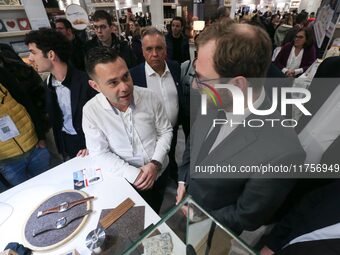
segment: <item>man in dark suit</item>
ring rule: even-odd
[[[53,131],[55,141],[59,152],[65,160],[72,158],[78,155],[83,156],[87,154],[84,134],[82,128],[82,109],[86,102],[93,97],[96,93],[88,84],[89,77],[86,73],[78,70],[67,64],[69,56],[70,43],[64,35],[52,29],[42,29],[37,31],[33,31],[27,34],[25,41],[31,53],[29,59],[39,72],[51,72],[45,83],[46,99],[47,110]]]
[[[340,248],[339,241],[340,237],[338,229],[340,218],[340,207],[338,201],[338,195],[340,191],[340,180],[333,180],[332,182],[306,195],[298,205],[292,208],[290,212],[275,226],[268,236],[265,242],[266,246],[261,249],[261,255],[284,254],[286,255],[291,254],[339,254]]]
[[[211,101],[207,101],[207,115],[197,116],[190,133],[191,138],[183,157],[183,164],[180,169],[179,180],[184,182],[179,184],[177,202],[181,200],[187,188],[194,200],[214,216],[219,222],[228,227],[238,234],[245,230],[254,230],[268,222],[285,199],[295,183],[294,179],[281,179],[277,177],[288,177],[283,175],[267,175],[254,171],[244,171],[244,169],[284,166],[303,163],[305,155],[293,128],[269,124],[265,119],[275,119],[282,120],[282,116],[276,111],[266,116],[255,113],[254,109],[260,110],[269,109],[270,105],[263,86],[267,71],[271,61],[271,41],[265,31],[258,27],[245,24],[237,24],[227,25],[216,23],[205,29],[197,39],[198,55],[195,65],[196,69],[196,77],[193,87],[198,88],[203,95],[208,88],[220,94],[220,102],[217,108]],[[235,90],[239,91],[246,99],[238,108],[233,105],[238,98],[233,97],[230,91],[226,89],[214,88],[215,84],[229,84]],[[229,165],[232,171],[221,171],[215,174],[205,170],[218,165],[225,170]],[[258,121],[264,125],[255,127],[250,124],[254,120]],[[221,121],[228,121],[226,125],[215,124],[215,118]],[[243,110],[243,114],[235,114],[236,110]],[[248,110],[251,103],[253,110]],[[252,89],[252,96],[248,95]]]
[[[142,35],[142,48],[144,57],[146,62],[139,65],[131,69],[130,72],[135,85],[149,88],[158,94],[165,107],[167,115],[173,127],[173,137],[169,154],[169,163],[167,171],[171,176],[171,177],[177,181],[177,175],[178,169],[175,157],[175,151],[177,140],[178,123],[181,123],[181,111],[183,98],[182,93],[182,88],[180,82],[180,67],[178,63],[173,61],[166,61],[166,45],[164,36],[160,31],[153,27],[152,27],[145,30]]]

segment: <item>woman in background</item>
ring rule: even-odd
[[[310,31],[302,27],[297,33],[293,41],[286,44],[282,47],[280,52],[276,58],[274,62],[277,67],[281,69],[284,74],[289,77],[294,77],[298,76],[307,70],[312,64],[316,59],[316,51],[313,42],[313,38]]]

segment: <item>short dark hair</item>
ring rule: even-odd
[[[32,31],[26,34],[25,41],[26,46],[31,43],[35,43],[38,49],[40,49],[43,53],[44,57],[47,57],[47,53],[51,50],[53,50],[62,62],[67,63],[69,59],[70,53],[72,49],[71,44],[65,36],[61,33],[55,30],[48,28],[44,28]]]
[[[172,22],[176,20],[181,22],[181,27],[184,27],[184,22],[182,18],[178,16],[177,16],[173,18],[170,25],[172,26]]]
[[[111,48],[105,47],[96,47],[89,50],[87,55],[86,62],[85,67],[86,65],[86,70],[91,79],[94,79],[95,75],[95,68],[97,64],[115,62],[118,58],[119,56],[115,50]]]
[[[109,13],[104,10],[97,10],[92,16],[92,20],[95,21],[102,20],[106,20],[108,25],[111,26],[112,24],[112,17]]]
[[[296,17],[295,22],[296,24],[300,24],[307,21],[308,17],[308,14],[306,12],[303,12],[299,13]]]
[[[59,18],[55,20],[55,23],[63,23],[65,28],[67,29],[71,29],[73,32],[73,28],[71,22],[64,18]]]

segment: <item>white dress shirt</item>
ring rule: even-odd
[[[286,73],[287,70],[290,69],[294,70],[296,75],[303,73],[303,68],[299,68],[301,64],[302,59],[304,51],[304,49],[301,49],[301,50],[297,56],[295,54],[295,46],[293,46],[291,50],[290,54],[287,61],[287,66],[284,68],[282,70],[283,73]]]
[[[63,115],[63,124],[62,131],[63,131],[68,134],[72,135],[76,135],[77,133],[73,126],[72,118],[71,101],[71,91],[59,81],[55,79],[51,74],[48,78],[48,79],[52,79],[51,83],[53,87],[55,87],[58,103]]]
[[[120,176],[126,178],[131,184],[135,181],[140,171],[140,167],[148,163],[153,159],[159,161],[163,166],[162,172],[160,170],[159,176],[166,167],[168,163],[168,154],[172,137],[172,127],[165,113],[163,105],[151,90],[134,86],[133,101],[128,110],[124,113],[113,107],[102,93],[97,94],[94,98],[87,102],[83,109],[83,130],[85,134],[86,143],[90,156],[94,156],[102,163],[110,167],[115,176]]]
[[[170,121],[172,126],[176,125],[178,115],[179,107],[177,90],[175,82],[168,67],[165,62],[165,71],[161,76],[152,69],[150,65],[145,61],[145,68],[147,87],[153,91],[162,98],[162,101],[165,107],[166,113]]]

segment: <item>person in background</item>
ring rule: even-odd
[[[107,47],[115,49],[120,56],[124,59],[128,66],[130,68],[136,65],[136,60],[134,55],[129,46],[127,41],[119,39],[116,34],[112,32],[112,19],[111,15],[104,10],[98,10],[93,14],[92,19],[93,19],[96,36],[86,43],[85,48],[87,53],[90,49],[96,47]]]
[[[131,75],[135,85],[148,88],[154,91],[163,103],[167,115],[173,128],[173,138],[169,154],[169,163],[167,171],[173,179],[177,180],[177,174],[178,170],[175,155],[177,140],[178,123],[182,123],[182,109],[183,103],[182,87],[180,83],[180,76],[181,72],[179,64],[175,61],[166,61],[166,45],[164,35],[160,31],[153,27],[145,29],[142,35],[142,44],[143,54],[145,58],[145,62],[131,69]]]
[[[283,22],[276,30],[274,36],[274,42],[276,47],[280,47],[283,46],[282,43],[286,35],[291,28],[293,28],[293,18],[291,14],[286,14],[283,18]]]
[[[100,47],[89,50],[87,65],[87,71],[91,78],[89,85],[99,92],[96,96],[85,105],[83,111],[83,127],[85,134],[88,153],[110,167],[114,176],[122,177],[131,183],[156,212],[160,210],[166,185],[166,177],[163,173],[168,163],[168,153],[172,136],[172,130],[171,125],[166,115],[163,105],[159,100],[156,94],[150,90],[134,86],[125,61],[117,55],[115,51],[109,48]]]
[[[274,42],[274,38],[275,32],[278,27],[280,24],[280,16],[276,14],[275,14],[271,16],[270,21],[266,27],[266,29],[271,39],[272,43],[272,47],[275,48],[275,46],[277,46]]]
[[[0,66],[0,173],[9,185],[14,186],[19,184],[47,170],[49,166],[50,155],[46,147],[45,140],[45,119],[41,118],[40,109],[37,108],[29,94],[23,89],[6,69]],[[7,187],[0,187],[0,192],[4,190]]]
[[[84,72],[80,71],[68,64],[70,48],[70,43],[64,35],[52,29],[41,29],[29,32],[26,36],[25,42],[28,46],[30,52],[29,59],[36,67],[39,72],[50,72],[50,74],[45,82],[46,101],[47,111],[49,115],[50,122],[53,129],[54,139],[59,152],[65,160],[78,156],[85,156],[87,153],[84,134],[82,128],[82,109],[86,102],[93,97],[96,93],[88,84],[89,76]]]
[[[216,107],[212,100],[207,100],[207,116],[198,114],[190,132],[190,142],[187,143],[179,173],[179,182],[176,199],[177,203],[184,197],[186,190],[192,196],[194,200],[212,215],[219,222],[239,234],[244,230],[253,230],[269,222],[296,183],[295,179],[281,179],[277,176],[263,178],[254,172],[238,176],[243,166],[251,166],[268,165],[277,166],[303,163],[305,154],[293,128],[287,128],[280,125],[274,127],[267,124],[257,128],[241,124],[249,120],[268,118],[282,119],[283,117],[276,111],[266,117],[253,113],[248,110],[249,101],[241,105],[244,109],[244,114],[234,114],[233,99],[232,93],[223,89],[215,88],[221,97],[221,105]],[[271,42],[267,33],[261,28],[245,24],[225,24],[216,22],[201,32],[196,42],[198,50],[197,59],[195,63],[195,76],[193,87],[199,89],[200,93],[206,94],[205,87],[228,83],[239,89],[244,98],[252,87],[253,94],[249,99],[255,109],[267,109],[271,102],[266,97],[264,83],[271,60]],[[215,174],[206,169],[216,165],[222,166],[234,166],[237,172],[220,171],[216,168]],[[213,125],[215,118],[229,120],[227,125]]]
[[[170,24],[171,28],[171,32],[168,33],[165,38],[166,38],[167,55],[167,59],[176,61],[180,64],[187,60],[190,60],[189,45],[189,41],[187,37],[183,34],[184,23],[183,19],[180,17],[174,17]]]
[[[128,25],[126,35],[129,41],[132,51],[136,57],[137,64],[140,64],[144,62],[145,61],[142,50],[141,35],[141,31],[140,27],[138,23],[132,20],[131,19],[128,23]]]
[[[274,62],[277,67],[282,70],[285,75],[289,77],[295,77],[300,75],[308,69],[313,63],[316,59],[316,50],[314,46],[313,39],[310,31],[305,28],[301,28],[297,33],[293,42],[288,43],[283,46],[280,51]]]
[[[69,60],[71,65],[72,65],[79,70],[85,71],[84,60],[85,59],[84,52],[84,45],[82,41],[76,36],[73,30],[73,28],[71,24],[68,20],[63,18],[60,18],[55,21],[56,31],[60,32],[65,35],[67,39],[71,42],[72,48],[71,55]]]
[[[282,42],[281,46],[293,41],[295,38],[296,34],[300,29],[304,28],[307,23],[308,15],[306,12],[302,12],[296,15],[295,16],[295,20],[294,27],[289,30],[286,35],[283,41]],[[294,12],[293,14],[293,20],[294,18]]]

